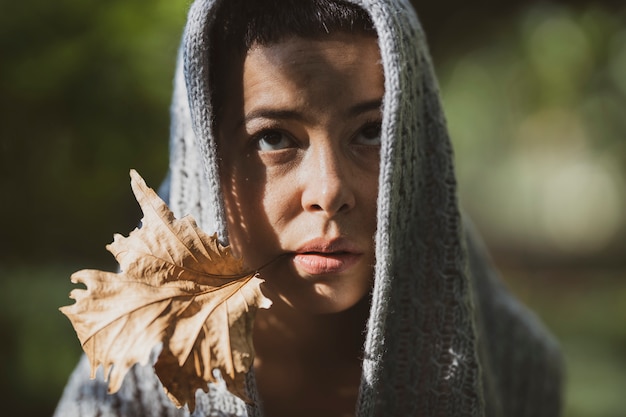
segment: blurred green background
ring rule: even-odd
[[[504,279],[523,302],[533,308],[562,343],[568,367],[564,417],[626,417],[626,4],[622,1],[477,1],[444,0],[416,6],[431,46],[456,153],[461,202],[481,229]],[[175,55],[189,0],[110,0],[106,2],[83,0],[28,0],[20,2],[1,1],[0,23],[0,231],[0,402],[14,405],[22,416],[50,416],[81,350],[69,321],[56,309],[69,303],[70,273],[83,268],[116,269],[114,260],[104,247],[116,231],[127,235],[142,217],[130,190],[128,170],[135,167],[152,187],[158,187],[167,166],[169,110]]]

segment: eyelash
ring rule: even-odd
[[[379,131],[377,132],[379,137],[382,135],[382,120],[381,120],[377,118],[372,118],[364,123],[360,129],[355,133],[355,137],[367,130],[373,128],[375,128]]]
[[[260,151],[265,152],[277,151],[294,147],[298,142],[292,135],[279,128],[268,127],[262,129],[251,136],[251,146]],[[262,149],[261,141],[267,138],[271,135],[277,135],[275,134],[281,135],[280,139],[281,141],[285,139],[291,142],[285,146],[278,149]],[[352,142],[361,134],[365,131],[372,128],[377,128],[379,137],[381,133],[382,121],[377,118],[371,118],[373,119],[366,120],[358,130],[354,134],[351,140]],[[370,146],[374,146],[376,145],[360,144],[358,145]]]
[[[252,144],[257,150],[264,151],[273,151],[270,149],[265,150],[260,147],[262,146],[261,141],[268,138],[271,135],[280,135],[280,140],[287,139],[290,143],[286,146],[282,148],[274,150],[280,150],[285,149],[291,147],[296,141],[292,137],[292,136],[285,132],[280,129],[272,128],[265,128],[257,133],[253,134],[251,138]]]

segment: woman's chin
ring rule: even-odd
[[[261,288],[265,296],[272,300],[273,304],[272,308],[278,309],[282,308],[294,310],[302,314],[315,315],[335,314],[343,312],[352,308],[363,299],[367,291],[353,291],[340,290],[333,288],[327,284],[315,283],[308,288],[297,292],[292,289],[288,293],[280,291],[268,283],[264,283]]]
[[[312,274],[305,268],[300,268],[299,262],[294,262],[293,258],[286,257],[262,270],[259,276],[265,281],[261,288],[265,296],[269,298],[275,304],[271,307],[276,313],[281,305],[288,310],[295,310],[304,314],[312,315],[341,313],[351,308],[371,292],[373,280],[373,269],[363,256],[347,257],[337,259],[312,259],[306,259],[302,262],[312,269],[328,271],[325,273]],[[329,268],[333,270],[328,273]]]

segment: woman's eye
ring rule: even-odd
[[[285,149],[293,146],[293,142],[286,134],[276,130],[267,130],[261,132],[254,136],[256,143],[257,149],[261,151],[273,151]]]
[[[381,122],[376,122],[374,123],[370,123],[366,125],[357,133],[355,137],[354,142],[361,145],[378,146],[381,144]]]

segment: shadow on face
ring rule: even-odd
[[[249,267],[256,268],[277,258],[262,274],[267,276],[267,286],[289,305],[324,311],[344,310],[359,301],[370,288],[373,273],[380,138],[381,110],[384,82],[376,38],[372,36],[338,33],[321,40],[294,37],[269,45],[254,45],[243,58],[231,57],[231,66],[219,82],[223,100],[217,120],[217,129],[221,183],[227,214],[229,238],[235,252],[242,256]]]

